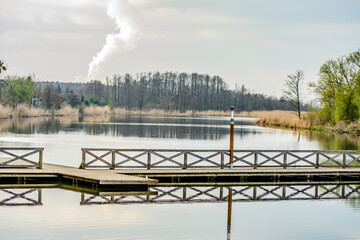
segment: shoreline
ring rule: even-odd
[[[359,137],[360,135],[360,129],[356,128],[345,129],[333,127],[315,126],[296,126],[298,127],[290,126],[286,125],[288,124],[272,123],[260,123],[258,120],[256,123],[257,126],[264,127],[276,128],[289,130],[298,131],[308,131],[320,133],[332,133],[338,135],[346,135],[355,137]]]
[[[230,116],[230,111],[219,111],[215,110],[199,111],[195,111],[189,110],[185,112],[171,111],[165,111],[161,109],[137,110],[139,109],[129,110],[122,108],[116,108],[112,109],[107,106],[93,106],[83,107],[81,111],[79,108],[73,108],[69,106],[66,106],[58,110],[47,110],[40,108],[21,106],[16,107],[14,110],[8,107],[0,107],[0,119],[17,119],[33,117],[50,117],[73,116],[92,116],[107,115],[116,114],[139,115],[169,116],[179,117],[202,116],[221,116],[225,117]],[[242,113],[236,113],[235,116],[238,117],[243,117]]]
[[[42,117],[82,117],[103,116],[123,114],[129,115],[160,116],[183,117],[210,116],[219,117],[230,117],[230,111],[219,111],[215,110],[199,111],[195,111],[189,110],[183,113],[175,111],[171,111],[167,112],[161,109],[137,110],[138,109],[128,110],[124,108],[116,108],[112,109],[108,106],[93,106],[83,107],[81,114],[78,108],[73,108],[69,106],[65,106],[58,110],[49,111],[39,108],[29,107],[24,105],[20,105],[13,109],[8,107],[0,106],[0,120],[13,119],[39,118]],[[296,131],[302,131],[304,130],[314,132],[333,133],[339,135],[348,135],[356,137],[360,136],[360,127],[353,123],[347,124],[343,123],[338,126],[321,126],[312,124],[311,115],[314,113],[307,112],[303,112],[303,118],[299,120],[291,111],[274,110],[272,111],[263,111],[241,112],[235,113],[236,118],[237,117],[257,118],[256,125],[262,127],[267,127],[284,129]]]

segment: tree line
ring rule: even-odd
[[[66,103],[73,107],[88,105],[97,105],[101,106],[108,105],[116,107],[123,107],[129,110],[134,109],[144,110],[149,109],[162,109],[167,112],[175,111],[182,112],[189,110],[195,111],[212,110],[228,110],[231,105],[236,106],[236,111],[269,110],[288,110],[289,106],[275,97],[268,96],[250,91],[244,85],[238,86],[234,90],[230,90],[227,84],[221,77],[195,73],[159,72],[151,72],[147,73],[116,75],[109,77],[103,82],[97,80],[93,80],[86,83],[35,82],[33,80],[33,76],[27,76],[23,77],[15,76],[8,76],[0,82],[1,103],[9,105],[13,107],[20,103],[26,103],[38,107],[42,107],[51,110],[60,109],[62,105]],[[307,108],[303,104],[302,108]]]
[[[231,90],[221,77],[195,73],[159,72],[151,72],[147,73],[116,75],[106,78],[105,82],[94,80],[90,81],[85,84],[73,83],[52,83],[48,82],[37,83],[37,99],[41,98],[44,106],[48,101],[44,99],[43,92],[48,90],[49,96],[53,96],[56,99],[60,98],[72,106],[76,106],[80,104],[89,105],[93,104],[102,106],[107,105],[118,107],[123,107],[129,110],[134,109],[144,110],[149,109],[162,109],[166,112],[178,111],[179,112],[184,112],[188,110],[196,111],[213,110],[228,110],[231,105],[236,106],[237,111],[268,110],[290,110],[289,106],[275,97],[269,97],[262,94],[252,92],[243,85]],[[61,107],[61,102],[56,101],[52,104],[56,107]],[[306,109],[305,104],[301,108]]]

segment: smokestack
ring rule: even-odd
[[[136,42],[139,40],[141,33],[143,29],[143,23],[139,8],[130,1],[128,0],[114,0],[110,1],[107,7],[107,13],[110,18],[114,19],[116,24],[116,28],[120,31],[116,33],[109,33],[106,38],[106,42],[100,51],[94,56],[92,61],[89,63],[88,76],[87,75],[88,80],[101,78],[105,72],[104,69],[105,67],[112,57],[122,52],[132,50],[136,46]]]

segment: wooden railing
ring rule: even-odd
[[[40,189],[36,189],[32,188],[28,189],[27,188],[23,189],[17,188],[10,188],[8,189],[0,189],[0,206],[41,206],[42,204],[42,190]]]
[[[147,169],[162,168],[176,168],[180,169],[197,168],[218,168],[220,169],[229,168],[229,164],[230,150],[184,150],[132,149],[117,149],[95,148],[82,148],[82,162],[80,168],[84,169],[89,168],[108,168],[112,169],[121,168],[143,168]],[[261,168],[309,168],[332,167],[350,168],[351,167],[360,167],[360,151],[342,150],[234,150],[234,168],[250,168],[254,169]]]
[[[42,168],[43,156],[43,152],[44,148],[27,148],[5,147],[0,147],[0,168],[26,168],[31,167]],[[38,154],[38,157],[36,157],[36,154]]]
[[[312,200],[335,199],[360,199],[360,188],[358,184],[317,184],[305,183],[296,185],[286,184],[250,185],[236,186],[232,186],[232,202],[263,201],[298,200]],[[82,193],[81,200],[81,205],[102,204],[125,204],[148,203],[183,203],[188,202],[190,203],[205,202],[209,203],[214,202],[222,202],[228,200],[228,187],[216,186],[158,186],[149,188],[150,191],[158,192],[157,194],[149,195],[127,196],[123,194],[119,196],[114,195],[110,196],[99,196]]]

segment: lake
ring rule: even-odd
[[[203,239],[291,239],[360,239],[360,227],[357,223],[360,218],[360,182],[323,185],[313,185],[306,183],[299,185],[268,185],[260,186],[232,184],[228,185],[200,186],[162,186],[151,188],[146,192],[138,195],[119,193],[99,197],[90,193],[60,188],[0,188],[0,231],[3,239]],[[71,117],[53,118],[33,118],[9,120],[0,120],[0,147],[23,146],[44,147],[44,162],[60,164],[79,167],[81,160],[81,147],[180,149],[229,149],[229,117],[169,117],[124,115],[85,118]],[[235,149],[267,149],[308,150],[319,149],[324,150],[339,149],[350,150],[359,149],[359,139],[346,136],[336,136],[332,134],[314,133],[258,127],[254,123],[254,119],[246,118],[236,118],[235,135]],[[230,189],[232,193],[231,212],[231,236],[227,234]]]

